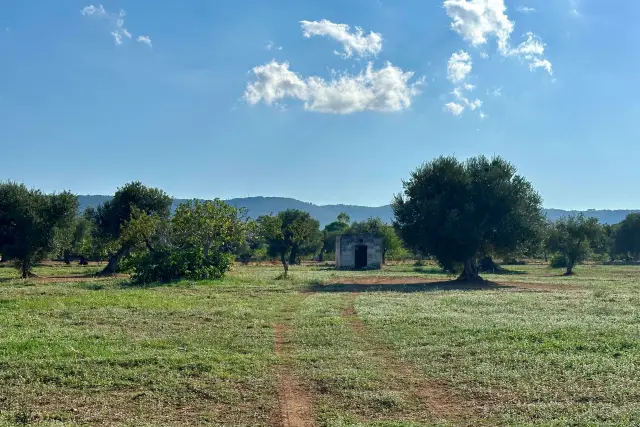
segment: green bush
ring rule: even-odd
[[[144,284],[157,282],[166,283],[181,280],[204,280],[221,278],[231,268],[233,256],[219,252],[210,253],[206,259],[201,249],[181,249],[171,250],[164,248],[158,250],[140,253],[131,257],[127,263],[132,271],[132,280],[136,283]]]
[[[550,264],[552,268],[566,268],[568,264],[567,258],[564,255],[560,254],[556,255],[551,259]]]

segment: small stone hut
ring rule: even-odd
[[[336,268],[341,269],[380,269],[382,264],[383,246],[382,238],[368,234],[350,235],[341,235],[336,238]]]

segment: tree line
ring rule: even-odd
[[[112,199],[78,215],[78,198],[71,193],[47,194],[15,182],[0,182],[0,256],[15,265],[23,278],[31,277],[34,264],[48,258],[59,257],[69,263],[74,258],[84,265],[89,260],[105,261],[103,275],[125,271],[132,273],[132,279],[142,283],[221,278],[236,260],[277,259],[283,265],[283,276],[287,275],[290,266],[305,258],[328,260],[335,256],[335,242],[338,235],[369,233],[382,237],[384,257],[434,258],[444,270],[459,275],[460,280],[480,280],[480,272],[497,268],[493,258],[550,257],[552,265],[566,268],[566,274],[572,274],[575,266],[588,258],[638,260],[640,256],[640,214],[631,214],[618,225],[604,225],[582,215],[563,218],[554,222],[547,221],[542,212],[542,200],[529,181],[517,174],[514,166],[500,157],[489,158],[481,156],[462,161],[452,157],[439,157],[418,167],[403,184],[403,191],[394,197],[392,204],[395,219],[391,225],[376,218],[353,223],[345,213],[321,230],[319,222],[303,211],[291,210],[250,219],[245,209],[231,206],[220,200],[183,202],[171,213],[172,199],[163,191],[134,181],[118,189]]]

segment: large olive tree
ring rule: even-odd
[[[461,162],[453,157],[440,157],[421,166],[413,172],[408,180],[403,182],[404,192],[395,196],[392,205],[395,216],[394,225],[407,246],[433,255],[446,270],[460,273],[460,280],[480,280],[477,265],[478,254],[513,252],[538,235],[544,222],[541,210],[541,198],[526,179],[516,173],[515,166],[499,157],[490,158],[479,156]]]
[[[9,182],[0,184],[0,253],[6,260],[13,260],[20,271],[21,277],[26,278],[33,275],[31,269],[34,263],[42,260],[54,250],[56,243],[56,237],[62,229],[70,227],[77,212],[78,206],[78,201],[76,196],[66,192],[58,194],[44,194],[38,190],[28,188],[22,184]]]
[[[636,260],[640,260],[640,213],[634,213],[628,215],[620,224],[615,235],[615,251],[619,254],[623,254]]]
[[[127,229],[125,225],[130,223],[134,216],[140,214],[155,218],[159,221],[165,221],[170,217],[172,198],[159,189],[146,187],[141,182],[132,182],[118,189],[113,198],[87,213],[94,223],[97,236],[105,245],[108,249],[109,255],[108,263],[102,273],[107,274],[112,274],[116,272],[118,264],[124,256],[128,255],[135,246],[140,243],[131,239],[139,237],[140,233],[132,233],[130,229],[128,233],[122,233]]]
[[[562,254],[566,258],[567,264],[565,275],[572,275],[574,266],[578,263],[584,261],[587,256],[593,252],[596,243],[603,232],[601,227],[596,218],[586,217],[582,214],[575,216],[563,217],[554,223],[550,233],[547,238],[547,246],[550,251]]]

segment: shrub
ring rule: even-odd
[[[219,252],[214,252],[205,257],[202,250],[196,248],[172,250],[164,248],[158,250],[140,253],[133,256],[128,260],[128,264],[133,272],[132,280],[137,283],[144,284],[157,282],[164,283],[180,280],[204,280],[221,278],[231,268],[233,256]]]
[[[556,255],[551,259],[550,264],[552,268],[566,268],[568,264],[567,258],[563,255],[561,254],[557,254],[559,255]]]

